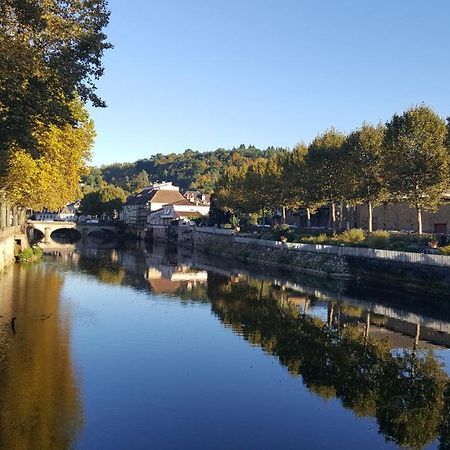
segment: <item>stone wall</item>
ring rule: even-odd
[[[6,228],[0,229],[0,271],[3,271],[10,263],[14,262],[14,258],[16,251],[16,236],[20,234],[20,227],[8,227]],[[25,235],[21,235],[18,239],[22,239],[27,240]]]
[[[421,292],[425,293],[425,298],[435,295],[450,297],[450,267],[446,266],[431,266],[378,259],[364,258],[358,257],[346,256],[346,260],[350,271],[355,279],[363,281],[366,283],[374,282],[376,284],[384,283],[387,285],[396,287],[403,292]]]
[[[216,232],[196,231],[194,235],[194,244],[195,248],[203,252],[221,257],[231,258],[239,261],[268,266],[276,267],[295,272],[300,272],[327,277],[338,278],[349,278],[349,270],[345,258],[337,255],[330,255],[306,252],[299,252],[286,247],[280,248],[257,246],[247,243],[243,243],[233,242],[233,232],[226,230],[221,231]]]
[[[353,278],[356,283],[361,284],[369,288],[373,285],[385,284],[399,289],[399,293],[410,292],[425,292],[430,295],[450,296],[450,265],[431,265],[359,255],[356,251],[354,255],[317,253],[310,251],[298,251],[288,245],[271,242],[266,246],[266,242],[249,239],[235,238],[233,232],[229,230],[206,230],[197,230],[194,234],[194,247],[203,252],[223,258],[231,258],[237,261],[277,268],[293,272],[304,273],[338,279],[348,279]]]

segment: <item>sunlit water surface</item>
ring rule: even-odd
[[[398,447],[433,448],[448,445],[448,376],[443,363],[449,359],[450,317],[445,301],[423,308],[419,299],[400,300],[385,294],[376,298],[359,298],[351,286],[320,286],[311,281],[238,268],[199,256],[167,254],[163,248],[131,250],[78,250],[47,258],[40,264],[9,267],[0,280],[0,449],[257,449],[318,448],[367,449]]]

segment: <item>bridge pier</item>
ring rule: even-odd
[[[50,243],[51,241],[51,237],[52,229],[49,227],[45,227],[44,232],[44,243]]]

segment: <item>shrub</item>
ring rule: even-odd
[[[450,255],[450,245],[445,246],[440,248],[439,249],[440,254],[445,255]]]
[[[361,229],[350,229],[341,233],[334,238],[335,241],[339,243],[346,244],[358,244],[362,243],[365,239],[365,234],[363,230]]]
[[[32,248],[33,253],[35,257],[41,259],[43,255],[43,251],[42,250],[39,246],[35,245]]]
[[[35,246],[21,250],[16,257],[19,262],[31,262],[36,260],[41,259],[41,258],[43,254],[42,250],[36,245]]]
[[[312,240],[317,244],[323,244],[327,242],[329,238],[325,233],[323,233],[318,235]]]
[[[19,252],[17,257],[20,263],[21,262],[27,262],[31,261],[34,256],[34,254],[32,248],[25,248]]]
[[[373,232],[366,237],[365,242],[368,246],[369,247],[373,248],[386,249],[389,245],[390,238],[390,234],[388,231],[384,231],[380,230],[381,231],[377,231]]]

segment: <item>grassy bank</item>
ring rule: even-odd
[[[361,229],[352,229],[346,230],[340,233],[323,233],[316,234],[303,230],[281,226],[265,231],[261,232],[258,236],[263,239],[300,243],[331,245],[342,245],[369,248],[415,252],[428,251],[440,254],[450,254],[450,246],[444,238],[440,241],[436,240],[433,235],[426,235],[408,234],[384,231],[377,231],[369,233]]]

